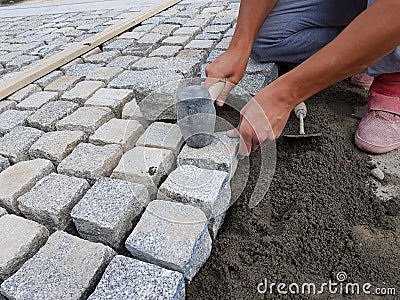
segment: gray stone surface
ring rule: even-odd
[[[55,130],[56,124],[57,122],[74,111],[79,107],[79,104],[71,102],[65,101],[51,101],[43,106],[27,118],[29,126],[34,127],[40,129],[44,131],[50,131]]]
[[[149,54],[150,57],[154,56],[161,57],[172,57],[176,55],[182,48],[181,46],[161,46]]]
[[[135,44],[122,51],[123,55],[145,56],[146,56],[155,48],[155,44],[153,43],[148,43],[144,44],[143,43],[139,44]]]
[[[194,250],[204,228],[206,222],[206,218],[203,212],[199,209],[189,205],[167,201],[153,200],[147,207],[139,222],[129,237],[126,242],[126,248],[136,257],[140,259],[160,266],[169,269],[184,273],[193,255]],[[209,257],[211,250],[211,238],[208,232],[206,232],[198,252],[186,277],[191,281],[199,270]]]
[[[146,34],[137,41],[140,44],[154,44],[158,43],[166,37],[166,36],[160,33],[153,33],[151,32]]]
[[[10,162],[9,162],[8,158],[4,157],[0,155],[0,173],[6,169],[10,166]]]
[[[106,64],[110,62],[121,54],[121,52],[119,51],[114,50],[112,51],[107,51],[89,56],[90,57],[85,58],[85,62],[97,64]]]
[[[33,220],[55,230],[65,230],[71,223],[70,213],[72,209],[90,187],[86,180],[79,178],[53,173],[40,180],[29,192],[18,198],[18,206],[23,215],[29,219]]]
[[[122,114],[122,118],[125,119],[132,120],[136,120],[144,127],[142,128],[146,128],[149,126],[149,122],[143,115],[137,103],[135,97],[133,100],[125,104],[123,108]]]
[[[89,135],[94,133],[96,129],[114,117],[114,115],[111,110],[111,109],[103,107],[81,107],[75,111],[71,114],[56,123],[57,130],[65,130],[82,131]]]
[[[12,212],[19,212],[16,199],[31,189],[38,181],[52,172],[54,168],[50,161],[42,159],[36,159],[34,160],[26,161],[18,163],[8,168],[4,171],[0,173],[0,205]]]
[[[177,161],[177,166],[186,165],[193,165],[199,168],[205,169],[218,170],[228,172],[232,171],[234,173],[237,163],[237,153],[239,145],[239,138],[231,138],[226,135],[226,132],[219,132],[214,134],[214,138],[212,143],[202,148],[192,148],[186,145],[182,149],[178,156]]]
[[[43,88],[50,84],[50,83],[54,81],[64,75],[63,74],[61,71],[54,71],[46,75],[35,81],[36,84]]]
[[[47,91],[64,92],[72,88],[74,85],[85,78],[82,76],[62,76],[57,79],[45,87],[44,90]]]
[[[17,103],[14,101],[7,100],[3,100],[1,101],[0,102],[0,114],[7,110],[13,109],[15,108]]]
[[[158,266],[123,256],[118,255],[114,258],[106,269],[102,277],[93,294],[87,300],[110,300],[133,299],[173,299],[178,289],[183,276],[181,273],[165,269]],[[183,287],[177,299],[181,300],[185,299],[185,286],[183,283]]]
[[[122,155],[122,150],[120,146],[112,144],[113,145],[98,146],[87,143],[81,143],[73,150],[71,154],[60,163],[57,168],[58,173],[87,179],[91,183],[102,177],[111,175],[112,170],[116,167]]]
[[[62,95],[61,100],[76,102],[82,104],[89,98],[98,90],[101,88],[105,87],[105,86],[104,82],[98,81],[83,81],[78,83],[77,83],[74,88],[66,92]]]
[[[116,67],[125,69],[125,70],[130,68],[137,60],[141,58],[140,56],[128,55],[124,55],[116,58],[109,63],[108,62],[107,67]]]
[[[152,29],[152,32],[155,32],[160,33],[165,35],[169,35],[180,27],[179,25],[169,24],[160,24]]]
[[[31,146],[29,150],[29,154],[31,158],[42,158],[50,160],[57,165],[72,152],[75,147],[81,142],[84,141],[85,133],[81,131],[55,131],[46,133],[42,136]]]
[[[57,92],[41,91],[33,94],[29,96],[24,100],[23,100],[18,104],[17,104],[16,108],[22,110],[36,110],[38,109],[48,102],[57,100],[59,98],[59,94]]]
[[[34,128],[24,127],[18,126],[13,129],[7,134],[0,138],[0,155],[8,158],[11,163],[15,163],[29,159],[29,150],[33,143],[35,143],[43,134],[43,132],[39,130]]]
[[[180,130],[177,124],[173,124],[161,122],[154,122],[148,127],[144,133],[138,140],[136,144],[138,146],[144,146],[148,147],[168,149],[173,152],[175,156],[178,154],[183,143],[183,138]]]
[[[103,51],[109,51],[112,53],[114,53],[110,51],[117,50],[118,52],[121,51],[134,44],[134,41],[129,39],[126,39],[127,35],[126,34],[128,33],[124,33],[125,35],[125,39],[118,39],[110,43],[109,43],[103,47]]]
[[[94,70],[88,74],[87,78],[88,80],[101,81],[107,84],[113,79],[120,74],[123,70],[123,68],[117,67],[101,67]]]
[[[109,121],[96,130],[94,134],[90,136],[89,141],[94,144],[98,145],[113,144],[117,144],[121,146],[124,152],[125,152],[133,148],[139,138],[144,132],[143,126],[137,121],[133,120],[123,120],[114,118]]]
[[[122,180],[116,179],[104,178],[97,181],[76,206],[72,210],[71,215],[80,236],[94,242],[101,242],[116,249],[122,249],[124,240],[133,227],[133,223],[140,215],[149,202],[149,198],[147,190],[145,186],[140,184],[136,184]]]
[[[213,40],[192,40],[190,43],[185,46],[185,49],[210,49],[215,43],[215,41]]]
[[[0,114],[0,136],[2,136],[7,133],[15,127],[18,126],[22,126],[27,125],[27,119],[29,115],[33,112],[28,111],[8,110]]]
[[[173,35],[174,36],[167,37],[167,38],[163,40],[162,44],[169,45],[185,46],[186,45],[192,40],[192,36],[190,35],[181,35],[177,36]]]
[[[19,90],[8,97],[7,99],[13,101],[20,102],[33,93],[41,91],[41,88],[36,84],[30,84],[25,87]]]
[[[173,168],[175,164],[173,152],[167,149],[163,149],[144,147],[136,147],[125,153],[121,159],[118,165],[114,170],[111,177],[126,180],[131,182],[144,184],[148,189],[151,198],[153,199],[157,190],[156,187],[160,182]]]
[[[103,271],[115,255],[115,253],[112,249],[101,244],[89,242],[61,231],[57,231],[50,236],[46,244],[12,276],[1,284],[1,292],[7,297],[12,299],[31,300],[56,299],[86,299],[89,292],[93,289],[100,278]]]
[[[184,77],[174,71],[161,69],[157,69],[155,70],[131,71],[126,71],[119,75],[117,78],[110,82],[109,86],[113,88],[119,88],[132,89],[137,100],[139,101],[155,90],[167,84],[181,80]]]
[[[2,281],[14,274],[23,263],[33,256],[46,241],[49,235],[48,230],[43,226],[37,223],[15,215],[8,214],[0,217],[0,242],[1,246],[0,257],[0,281]]]
[[[132,99],[133,95],[132,91],[125,89],[117,89],[103,88],[98,90],[94,95],[85,102],[85,106],[103,107],[108,108],[112,110],[117,117],[121,116],[123,106]]]
[[[72,76],[82,76],[87,77],[89,73],[96,69],[102,65],[104,65],[104,62],[103,64],[85,63],[78,63],[80,64],[75,64],[71,66],[65,71],[65,75]]]

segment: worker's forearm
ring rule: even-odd
[[[400,1],[396,0],[379,0],[361,14],[334,40],[314,55],[294,69],[275,81],[272,85],[286,95],[293,107],[297,104],[321,90],[362,70],[371,65],[384,56],[390,53],[394,48],[400,44],[400,20],[399,16],[400,8]]]
[[[250,53],[254,42],[261,27],[271,11],[278,1],[279,0],[242,0],[240,6],[237,24],[236,26],[235,33],[230,44],[229,48],[245,52]]]

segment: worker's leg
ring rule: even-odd
[[[372,66],[368,68],[368,73],[375,78],[369,90],[369,98],[368,111],[361,121],[355,135],[355,141],[357,146],[362,150],[376,154],[388,152],[400,147],[400,47],[397,47],[393,52],[380,60]],[[369,0],[369,6],[376,0]]]
[[[299,63],[308,58],[332,40],[360,13],[366,8],[366,2],[362,0],[280,0],[263,25],[253,46],[252,56],[255,60],[266,62],[266,61]]]

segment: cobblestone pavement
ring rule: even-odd
[[[205,65],[214,59],[227,48],[233,34],[240,3],[227,1],[185,0],[153,17],[68,64],[36,81],[0,102],[0,243],[7,247],[0,252],[0,293],[9,299],[134,299],[181,299],[185,298],[185,279],[192,279],[209,257],[212,244],[224,219],[224,213],[212,219],[207,231],[206,222],[222,190],[221,202],[229,203],[231,196],[229,184],[225,189],[228,172],[235,169],[238,140],[228,138],[222,133],[216,133],[213,144],[201,149],[191,149],[184,145],[182,134],[175,123],[175,109],[166,109],[174,105],[176,90],[168,88],[146,97],[162,85],[187,78],[204,76]],[[99,10],[77,13],[64,13],[27,17],[5,18],[0,21],[0,80],[5,80],[45,58],[128,17],[152,3],[121,10]],[[260,64],[251,60],[241,86],[253,94],[278,76],[275,64]],[[201,235],[202,243],[196,246]]]

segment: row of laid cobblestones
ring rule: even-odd
[[[174,81],[201,75],[207,62],[226,49],[233,32],[239,4],[222,1],[184,0],[72,62],[38,80],[0,103],[0,243],[8,246],[0,255],[0,293],[9,299],[133,299],[172,299],[191,261],[199,239],[228,174],[236,169],[235,159],[239,140],[229,138],[222,132],[216,133],[213,143],[201,149],[194,149],[185,145],[179,128],[175,123],[175,95],[177,86]],[[221,202],[211,221],[186,277],[190,282],[205,263],[231,200],[231,192],[229,184],[222,193]],[[266,85],[276,77],[276,65],[260,64],[251,60],[242,86]],[[185,299],[184,284],[177,299]],[[125,257],[128,251],[134,258]],[[32,230],[21,230],[28,225]],[[65,24],[59,28],[67,31]],[[239,90],[236,95],[246,95]]]

